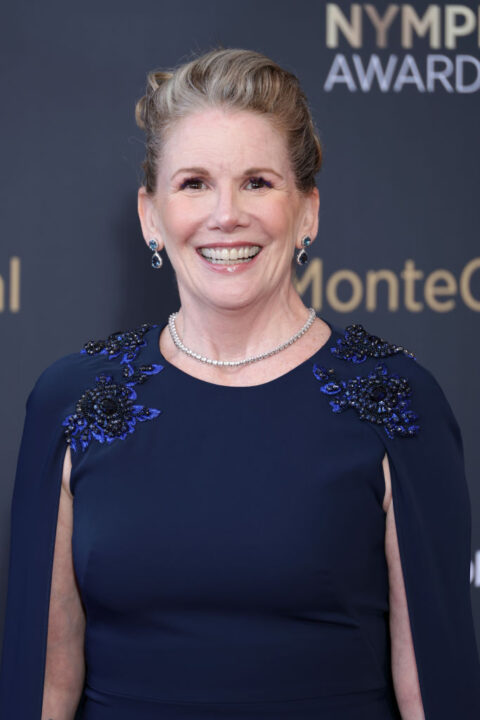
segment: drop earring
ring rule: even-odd
[[[152,267],[156,269],[160,269],[163,265],[163,261],[158,251],[158,241],[154,238],[149,240],[148,244],[151,250],[154,251],[153,255],[151,259],[151,263]]]
[[[308,261],[308,255],[304,248],[310,245],[312,241],[310,237],[306,236],[301,241],[302,246],[301,250],[297,253],[296,262],[300,265],[305,265]]]

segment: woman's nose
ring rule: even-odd
[[[239,193],[236,188],[229,185],[217,189],[213,206],[208,225],[209,229],[213,229],[217,228],[227,232],[232,230],[239,225],[244,225],[246,222],[246,214],[242,208]]]

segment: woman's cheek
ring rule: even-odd
[[[171,204],[164,214],[164,226],[169,234],[179,237],[187,236],[191,234],[195,229],[204,216],[204,208],[198,203],[193,203],[187,199],[183,198]]]
[[[270,229],[273,235],[279,235],[290,234],[293,228],[293,223],[291,215],[287,210],[286,203],[278,201],[273,203],[265,215],[265,221],[268,222]]]

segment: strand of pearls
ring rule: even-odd
[[[170,314],[168,322],[169,328],[172,339],[176,346],[178,348],[193,358],[205,363],[217,366],[240,366],[255,362],[269,357],[279,352],[292,344],[308,331],[316,317],[316,313],[314,308],[309,308],[309,315],[307,321],[301,329],[297,333],[284,343],[278,346],[272,350],[255,356],[252,356],[244,360],[234,361],[226,361],[214,360],[201,355],[186,347],[179,338],[176,328],[175,319],[178,313],[177,312]]]

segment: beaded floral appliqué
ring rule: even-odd
[[[383,358],[401,352],[413,359],[416,359],[414,354],[403,347],[389,342],[377,336],[369,334],[361,324],[352,324],[345,328],[344,337],[338,339],[335,347],[331,348],[332,354],[339,358],[357,363],[363,363],[368,357]]]
[[[112,358],[116,357],[122,352],[121,363],[129,363],[137,357],[140,347],[147,345],[144,339],[145,333],[151,329],[158,326],[147,323],[145,323],[136,328],[131,330],[114,332],[108,336],[106,340],[91,340],[85,343],[81,351],[82,354],[104,354]]]
[[[410,401],[411,389],[407,379],[396,374],[389,374],[385,363],[379,362],[367,376],[359,376],[346,380],[338,380],[334,368],[327,368],[314,365],[313,371],[316,378],[323,383],[320,390],[325,394],[335,396],[330,402],[333,411],[339,413],[351,408],[355,409],[362,420],[366,420],[383,426],[388,437],[393,439],[395,436],[410,437],[417,434],[420,426],[414,423],[418,418],[417,414],[410,409]]]
[[[121,355],[120,363],[123,367],[122,374],[126,381],[116,382],[111,375],[102,374],[95,377],[95,384],[84,392],[76,405],[75,412],[67,416],[63,422],[66,441],[75,452],[79,446],[85,451],[94,437],[98,442],[110,444],[116,439],[124,439],[135,430],[136,423],[154,419],[162,412],[158,409],[145,407],[134,403],[137,396],[133,386],[144,382],[148,377],[161,371],[164,367],[159,364],[143,364],[136,368],[131,362],[136,358],[140,348],[146,345],[144,334],[156,325],[144,324],[134,330],[113,333],[105,340],[87,342],[81,351],[82,354],[106,354],[110,360]]]

